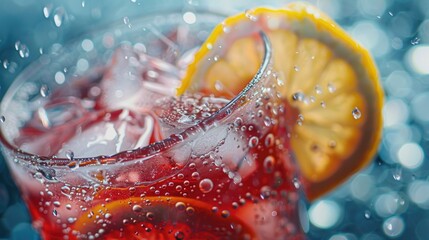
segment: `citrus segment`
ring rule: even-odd
[[[208,92],[215,95],[232,97],[238,94],[248,83],[259,69],[263,53],[258,32],[263,31],[268,35],[273,51],[272,64],[273,68],[278,75],[278,90],[291,109],[288,113],[298,112],[288,118],[294,118],[291,128],[291,146],[301,171],[304,189],[309,199],[314,199],[335,187],[368,163],[376,151],[380,137],[383,94],[379,81],[375,65],[369,53],[349,36],[335,23],[314,7],[305,3],[291,3],[286,8],[277,10],[265,8],[259,8],[228,18],[221,24],[217,26],[195,56],[195,60],[189,67],[178,93],[198,91]]]
[[[79,238],[94,237],[95,232],[104,239],[220,239],[218,238],[242,239],[246,238],[253,239],[254,235],[253,231],[239,219],[233,216],[224,216],[219,212],[212,211],[212,206],[207,203],[189,198],[177,197],[134,197],[116,201],[100,204],[90,209],[77,220],[73,227],[74,233]]]

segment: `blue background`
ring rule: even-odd
[[[383,138],[379,152],[373,164],[353,178],[334,192],[316,202],[306,205],[309,215],[307,231],[310,239],[350,240],[359,239],[369,240],[384,239],[429,239],[429,165],[428,161],[429,149],[429,117],[427,106],[429,102],[429,66],[424,62],[429,62],[429,3],[425,0],[377,0],[317,0],[309,1],[323,9],[352,35],[371,51],[379,67],[381,78],[387,97],[383,111],[385,120]],[[135,18],[160,9],[186,9],[204,5],[217,11],[228,13],[234,13],[259,4],[281,6],[289,1],[273,1],[269,4],[264,1],[201,1],[189,0],[185,1],[119,0],[104,1],[2,0],[0,4],[0,97],[4,94],[8,86],[22,69],[49,49],[52,44],[66,42],[78,36],[84,32],[94,30],[109,23],[123,21],[123,17]],[[38,239],[38,235],[31,226],[29,216],[9,175],[4,160],[0,158],[0,239]]]

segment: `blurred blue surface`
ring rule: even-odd
[[[385,118],[383,140],[378,156],[370,167],[357,175],[333,193],[314,203],[307,205],[309,217],[308,235],[310,239],[350,240],[361,239],[367,240],[388,239],[429,239],[429,114],[427,106],[429,102],[429,2],[425,0],[343,0],[314,0],[309,2],[318,5],[337,21],[353,36],[371,51],[379,68],[383,85],[387,96],[383,112]],[[124,17],[134,18],[161,9],[174,9],[193,8],[204,4],[194,0],[180,1],[113,0],[106,2],[94,1],[0,0],[0,97],[4,94],[8,86],[22,69],[49,49],[52,44],[67,42],[85,32],[113,22],[121,22]],[[0,239],[38,239],[37,233],[32,229],[29,216],[9,175],[4,160],[0,158]],[[216,11],[230,13],[263,3],[267,5],[266,1],[227,1],[203,2]],[[272,1],[275,6],[282,5],[289,1]]]

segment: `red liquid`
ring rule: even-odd
[[[209,98],[207,105],[201,104],[194,108],[182,102],[165,102],[156,108],[120,109],[110,109],[103,100],[105,95],[90,96],[90,89],[95,86],[102,86],[107,83],[90,83],[82,79],[81,84],[73,94],[81,99],[89,99],[94,102],[93,107],[76,110],[82,103],[75,105],[76,98],[66,97],[69,90],[59,91],[47,106],[55,106],[56,101],[71,104],[67,123],[44,130],[37,118],[22,129],[16,144],[46,156],[61,155],[70,157],[70,163],[53,171],[49,168],[37,167],[31,176],[25,177],[23,172],[13,172],[21,187],[23,196],[31,212],[34,224],[40,231],[44,239],[305,239],[299,225],[297,211],[298,192],[294,184],[295,169],[291,159],[285,113],[280,111],[286,106],[273,105],[281,113],[273,113],[270,99],[262,99],[261,111],[250,112],[240,108],[234,113],[237,118],[221,123],[216,127],[207,131],[200,131],[170,148],[164,147],[150,158],[125,153],[119,156],[121,163],[99,165],[94,163],[101,160],[108,164],[109,159],[117,161],[119,157],[106,157],[76,163],[73,157],[88,157],[93,155],[73,156],[67,155],[67,148],[73,145],[73,137],[79,137],[92,129],[100,129],[97,124],[111,124],[116,130],[124,128],[132,143],[122,143],[131,144],[129,149],[138,147],[140,129],[147,127],[146,117],[154,118],[154,125],[149,128],[148,142],[153,143],[165,138],[164,128],[178,119],[174,114],[181,111],[196,112],[193,124],[204,117],[204,113],[214,114],[222,105]],[[80,154],[86,154],[86,149],[72,149]],[[268,116],[271,122],[264,126],[264,118]],[[180,125],[171,129],[181,133]],[[208,106],[207,110],[200,110],[199,106]],[[160,150],[159,145],[154,145],[153,150]]]

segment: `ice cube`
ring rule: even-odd
[[[119,152],[143,147],[152,142],[161,140],[157,133],[155,119],[151,114],[138,114],[130,110],[122,109],[109,112],[104,115],[93,122],[85,126],[80,133],[75,135],[67,142],[63,144],[57,155],[60,157],[69,157],[71,151],[74,157],[90,157],[102,155],[112,155]]]
[[[49,156],[53,155],[61,148],[61,144],[73,136],[78,130],[81,124],[91,117],[82,106],[81,101],[73,97],[66,97],[68,98],[58,99],[50,102],[34,111],[32,118],[20,131],[19,137],[14,140],[17,145],[24,151],[38,155]]]
[[[150,108],[155,100],[165,96],[173,96],[179,84],[179,74],[177,68],[170,64],[159,59],[147,55],[143,52],[128,45],[124,45],[117,49],[113,56],[110,64],[101,82],[102,95],[101,100],[101,105],[109,109],[121,109],[126,108],[136,110]]]

